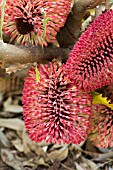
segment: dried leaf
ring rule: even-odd
[[[16,104],[12,104],[12,99],[10,96],[4,103],[4,111],[8,112],[6,111],[14,113],[19,113],[23,112],[22,106]]]
[[[22,142],[18,137],[17,139],[12,141],[12,143],[19,152],[23,152],[24,150],[24,148]]]
[[[38,143],[33,142],[28,136],[26,133],[26,131],[24,127],[22,138],[23,140],[24,153],[28,155],[29,155],[29,154],[32,150],[35,154],[44,158],[44,160],[48,161],[48,159],[47,155],[44,151],[41,146],[38,146]]]
[[[25,166],[29,166],[34,167],[36,166],[36,168],[38,164],[38,166],[41,165],[48,167],[50,166],[46,163],[45,162],[43,158],[34,157],[34,158],[28,160],[23,162],[24,167]]]
[[[48,156],[50,159],[50,160],[54,161],[57,160],[62,161],[67,158],[68,154],[68,148],[66,147],[64,147],[58,150],[55,150],[49,153]]]
[[[87,169],[92,170],[97,170],[98,168],[98,166],[92,161],[88,159],[87,159],[82,156],[82,160],[84,163],[85,167],[87,167],[86,170],[89,170]],[[86,164],[86,165],[85,166],[85,164]]]
[[[6,69],[6,73],[11,74],[11,73],[15,73],[30,66],[32,64],[28,63],[26,64],[19,64],[11,66],[7,68]]]
[[[50,152],[56,150],[63,148],[69,147],[68,146],[68,144],[59,144],[61,145],[57,144],[54,144],[49,150]]]
[[[35,164],[34,159],[30,159],[28,160],[23,162],[24,167],[25,166],[34,167],[34,169],[37,167],[36,162]]]
[[[96,10],[95,8],[95,13],[96,15],[95,16],[96,18],[100,15],[105,11],[105,5],[99,5],[101,6],[97,6]]]
[[[50,145],[44,141],[37,143],[37,145],[42,147]]]
[[[76,169],[77,170],[85,170],[76,162],[75,161]]]
[[[14,113],[22,113],[23,111],[22,106],[16,105],[7,105],[4,109],[4,111],[6,111]]]
[[[24,151],[25,154],[29,154],[31,151],[29,145],[28,146],[29,140],[33,145],[33,143],[30,139],[26,133],[26,131],[24,127],[23,129],[22,138]]]
[[[88,27],[92,21],[92,16],[89,16],[82,24],[82,32],[84,32]]]
[[[97,161],[104,161],[109,158],[113,158],[113,152],[109,152],[104,154],[99,154],[92,160]]]
[[[44,150],[42,151],[47,152],[48,146],[45,146],[41,148]]]
[[[10,143],[8,139],[4,133],[3,132],[4,128],[0,128],[0,147],[2,143],[3,147],[10,147]]]
[[[9,128],[14,130],[18,130],[22,131],[24,127],[24,122],[21,120],[17,118],[14,118],[10,119],[0,119],[0,127],[4,127]]]
[[[9,140],[10,141],[14,140],[14,139],[18,138],[17,133],[19,131],[15,131],[11,129],[7,129],[9,130],[5,131],[5,133],[7,137]]]
[[[6,149],[1,149],[1,155],[2,159],[5,163],[11,167],[15,168],[13,169],[16,170],[23,170],[23,163],[15,158],[14,154],[13,153],[12,154],[10,150]]]
[[[40,158],[37,162],[38,165],[41,165],[49,167],[50,166],[46,163],[45,162],[43,158]]]

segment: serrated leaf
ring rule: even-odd
[[[37,82],[40,82],[40,74],[37,68],[38,67],[35,67],[36,77]]]
[[[95,9],[90,9],[90,15],[95,15]]]
[[[113,110],[113,104],[110,104],[110,100],[107,99],[107,97],[102,97],[102,94],[95,92],[93,92],[93,98],[92,103],[95,104],[102,104],[108,107]]]

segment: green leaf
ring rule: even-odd
[[[0,5],[2,13],[1,12],[1,17],[0,30],[0,37],[2,37],[2,29],[4,21],[4,13],[5,15],[4,11],[6,3],[6,0],[2,0],[1,4]]]
[[[82,23],[85,22],[85,19],[82,19]]]
[[[40,74],[37,68],[38,67],[35,67],[36,77],[37,82],[40,82]]]
[[[107,97],[102,97],[102,94],[95,92],[93,92],[93,99],[92,104],[102,104],[108,107],[113,110],[113,104],[110,104],[110,100],[107,100]]]
[[[43,43],[45,39],[46,33],[46,26],[48,22],[50,19],[48,18],[46,18],[46,12],[44,11],[42,11],[43,15],[44,15],[43,26],[44,29],[42,35],[42,41],[43,39],[42,44],[42,49],[43,47]]]
[[[95,15],[95,9],[90,9],[90,15]]]

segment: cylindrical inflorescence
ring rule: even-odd
[[[81,89],[85,91],[91,91],[102,87],[103,86],[107,85],[111,82],[113,81],[113,10],[111,10],[107,12],[98,17],[88,28],[83,34],[75,45],[73,49],[70,54],[69,58],[67,61],[65,68],[66,73],[72,82],[74,82],[77,87],[77,88]]]
[[[56,63],[50,63],[49,65],[45,65],[41,64],[38,69],[40,76],[40,81],[38,82],[36,78],[36,73],[34,68],[31,68],[28,73],[29,76],[25,79],[23,94],[23,105],[24,113],[23,111],[25,125],[28,132],[30,138],[36,142],[39,142],[43,140],[47,142],[62,143],[73,143],[78,144],[83,141],[86,137],[89,127],[90,129],[91,106],[91,95],[87,93],[82,92],[75,87],[70,81],[63,73],[63,66],[59,67]]]
[[[106,106],[101,104],[102,105],[96,105],[92,106],[93,110],[92,108],[93,115],[91,119],[91,125],[89,133],[88,138],[95,146],[103,148],[113,147],[113,110],[112,110]]]
[[[71,1],[69,0],[19,0],[8,0],[6,1],[5,10],[5,16],[4,21],[3,30],[5,34],[9,34],[11,37],[11,41],[15,41],[19,44],[21,43],[27,45],[30,43],[34,45],[43,45],[47,46],[48,43],[52,43],[56,41],[56,35],[62,26],[64,26],[65,22],[70,11],[71,5]]]

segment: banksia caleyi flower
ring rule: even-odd
[[[89,120],[91,115],[91,97],[90,95],[77,90],[76,86],[73,85],[68,78],[64,76],[63,72],[63,68],[58,66],[56,63],[50,63],[49,65],[45,65],[41,64],[38,69],[40,76],[40,82],[37,81],[36,77],[36,73],[33,67],[28,72],[29,76],[25,80],[24,88],[23,93],[23,105],[24,113],[23,111],[25,125],[28,132],[30,138],[36,142],[39,142],[43,140],[47,142],[62,143],[74,143],[78,144],[83,141],[86,137],[88,130],[90,126]]]
[[[112,110],[106,106],[104,105],[94,105],[92,110],[93,110],[93,115],[91,120],[91,124],[90,131],[88,137],[89,139],[95,146],[103,148],[106,148],[110,146],[111,147],[113,147],[113,110]]]
[[[69,58],[67,61],[65,68],[66,73],[69,77],[72,82],[74,82],[77,87],[86,91],[91,91],[106,85],[113,81],[113,11],[111,10],[107,12],[98,17],[89,27],[83,34],[75,45],[73,49],[70,54]]]
[[[30,43],[34,45],[47,45],[47,43],[53,43],[56,39],[56,35],[57,33],[60,29],[60,27],[64,26],[68,13],[70,12],[71,2],[70,0],[20,0],[7,0],[6,2],[5,11],[5,15],[3,29],[5,34],[10,34],[11,38],[11,41],[16,39],[17,43],[27,44]]]

